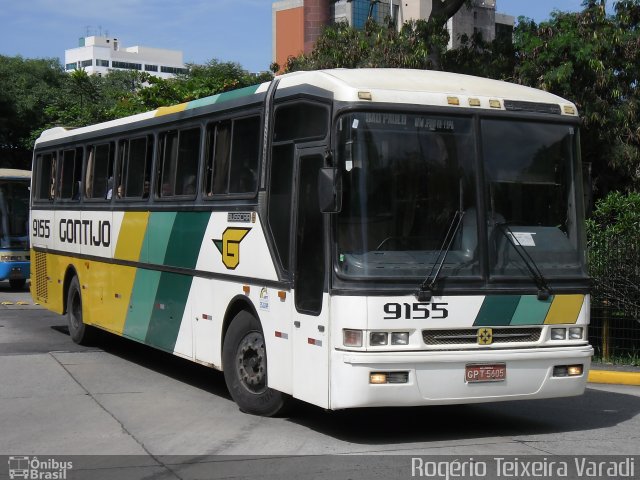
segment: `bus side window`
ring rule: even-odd
[[[59,169],[59,183],[58,198],[64,200],[79,200],[80,196],[81,173],[82,167],[82,148],[63,150],[61,165]]]
[[[150,134],[149,136],[140,137],[121,141],[119,149],[120,155],[119,174],[115,181],[113,194],[119,199],[123,198],[130,199],[144,199],[148,198],[151,172],[151,166],[153,151],[153,138]]]
[[[207,162],[208,168],[207,167],[208,175],[206,185],[207,185],[205,195],[210,196],[217,194],[224,194],[228,193],[228,176],[231,151],[231,121],[228,120],[209,127],[209,135],[210,155]]]
[[[114,143],[110,142],[89,147],[85,178],[85,194],[87,198],[98,199],[107,199],[109,190],[113,181],[113,167]]]
[[[207,155],[205,169],[205,196],[210,197],[214,195],[229,194],[256,194],[258,183],[258,173],[261,132],[260,128],[261,122],[260,116],[254,116],[222,121],[216,124],[209,125],[207,129]]]
[[[260,146],[260,116],[255,116],[234,121],[231,162],[229,173],[229,193],[252,193],[257,190],[258,178],[258,170]]]
[[[195,196],[197,171],[200,155],[200,128],[192,128],[183,130],[166,132],[160,135],[160,147],[162,154],[160,178],[161,182],[160,197],[183,196]]]
[[[35,174],[36,184],[35,199],[41,201],[51,201],[55,198],[56,162],[56,153],[46,153],[48,154],[38,155],[36,159],[36,170]]]

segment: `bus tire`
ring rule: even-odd
[[[70,283],[67,296],[67,314],[68,328],[71,339],[77,344],[84,345],[88,345],[93,338],[94,329],[83,322],[82,303],[82,297],[79,282],[77,276],[74,276]]]
[[[26,279],[10,279],[9,282],[11,289],[16,290],[20,290],[24,289],[26,283]]]
[[[231,396],[243,412],[256,415],[267,416],[274,416],[282,413],[290,399],[286,394],[267,387],[267,366],[266,347],[264,337],[260,323],[253,315],[246,311],[241,311],[233,319],[224,339],[222,356],[225,381]]]

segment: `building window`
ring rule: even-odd
[[[357,29],[363,29],[369,16],[370,11],[371,13],[371,18],[376,22],[382,24],[386,18],[391,16],[391,12],[389,4],[386,0],[373,0],[373,4],[371,0],[352,0],[352,26]],[[394,4],[394,23],[397,22],[398,12],[398,6]]]
[[[158,67],[157,65],[145,64],[145,71],[149,71],[156,72],[158,71]]]
[[[185,74],[189,71],[185,68],[163,66],[162,66],[161,67],[161,72],[163,73],[176,74]]]
[[[96,59],[96,66],[101,67],[109,67],[109,60]]]
[[[137,63],[124,62],[116,61],[112,61],[112,67],[115,68],[127,69],[136,70],[142,70],[142,65]]]
[[[86,67],[93,66],[93,60],[91,59],[83,61],[80,62],[80,67]]]
[[[71,62],[73,63],[67,63],[65,67],[66,72],[67,71],[74,70],[77,68],[77,63],[75,62]]]

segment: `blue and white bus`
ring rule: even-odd
[[[31,176],[30,171],[14,169],[0,169],[0,281],[9,280],[12,289],[22,289],[30,275],[29,230],[28,226],[29,220],[29,189]]]

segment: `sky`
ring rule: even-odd
[[[253,72],[268,70],[272,57],[272,35],[271,0],[34,0],[0,0],[0,55],[12,56],[19,55],[25,58],[59,58],[63,63],[65,49],[77,47],[79,38],[88,35],[102,34],[118,38],[122,47],[138,45],[157,48],[183,50],[184,62],[201,64],[213,59],[238,62],[246,69]],[[497,11],[517,17],[526,16],[538,22],[548,19],[551,10],[574,11],[580,10],[582,0],[497,0]]]

